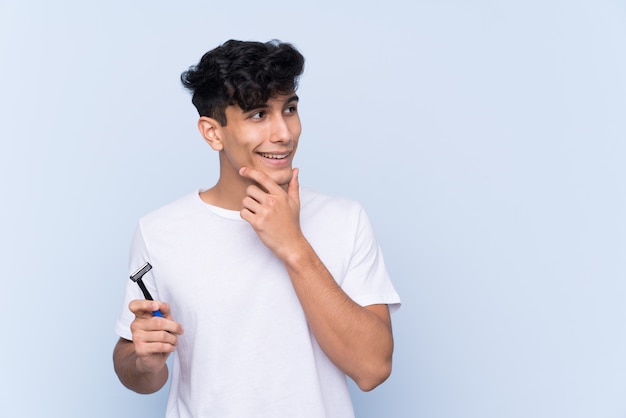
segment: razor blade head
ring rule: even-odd
[[[136,282],[142,278],[146,273],[152,269],[151,263],[147,262],[133,274],[129,278],[134,282]]]

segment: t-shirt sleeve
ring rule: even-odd
[[[391,312],[397,311],[401,304],[400,298],[394,287],[386,269],[382,252],[375,238],[371,223],[365,211],[359,206],[357,213],[357,218],[353,250],[342,285],[343,290],[357,303],[362,306],[377,304],[388,304]]]
[[[147,262],[149,262],[149,257],[140,226],[138,226],[135,232],[131,245],[129,259],[129,272],[127,278],[123,301],[118,318],[115,325],[115,331],[119,336],[128,340],[132,340],[132,334],[129,326],[135,317],[129,308],[129,304],[132,300],[145,299],[138,285],[129,278],[133,273],[138,271]],[[158,294],[156,290],[153,273],[152,269],[141,278],[154,299],[158,299]]]

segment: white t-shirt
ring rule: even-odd
[[[131,249],[130,268],[131,274],[148,261],[154,268],[142,278],[154,298],[170,303],[173,317],[185,330],[179,341],[174,359],[167,413],[168,418],[208,417],[231,418],[267,417],[346,418],[354,416],[345,376],[323,353],[312,334],[284,266],[260,240],[250,225],[237,212],[206,205],[195,192],[140,219]],[[368,218],[359,204],[350,200],[331,197],[301,187],[301,228],[322,261],[345,292],[359,305],[389,304],[392,312],[400,306],[400,300],[388,276]],[[135,317],[127,308],[130,300],[143,298],[138,286],[128,279],[124,305],[116,325],[116,332],[123,338],[132,339],[129,325]]]

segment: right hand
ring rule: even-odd
[[[135,352],[137,356],[137,367],[141,372],[155,373],[163,368],[167,359],[171,353],[175,351],[179,336],[183,333],[183,327],[172,319],[169,304],[160,301],[134,300],[129,303],[129,308],[136,317],[130,325]],[[159,309],[164,317],[153,316],[152,312]]]

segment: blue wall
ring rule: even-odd
[[[626,4],[622,1],[413,1],[280,2],[14,1],[0,2],[0,104],[1,264],[0,313],[3,321],[0,417],[125,417],[162,416],[166,392],[144,397],[123,389],[112,372],[113,327],[127,275],[127,250],[136,220],[145,213],[217,178],[217,158],[196,133],[196,114],[178,81],[179,74],[209,49],[230,38],[265,40],[277,38],[295,43],[308,58],[299,93],[304,130],[297,159],[303,184],[361,200],[371,217],[404,307],[393,317],[396,342],[395,368],[391,379],[371,393],[353,392],[359,418],[626,417],[626,81]]]

